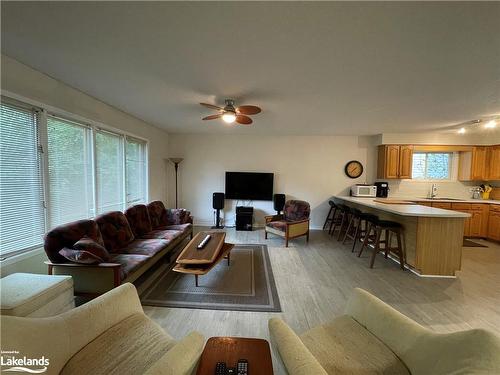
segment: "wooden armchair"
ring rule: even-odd
[[[302,236],[306,236],[306,241],[309,241],[309,224],[310,206],[308,202],[297,200],[290,200],[285,203],[283,215],[274,215],[266,216],[265,237],[267,240],[268,232],[285,238],[285,246],[288,247],[289,239],[296,238]]]

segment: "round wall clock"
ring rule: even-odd
[[[348,177],[353,178],[357,178],[361,176],[363,172],[363,166],[360,161],[352,160],[347,163],[345,167],[345,172]]]

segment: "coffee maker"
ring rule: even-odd
[[[374,184],[377,188],[376,196],[382,198],[386,198],[388,197],[389,187],[388,182],[375,182]]]

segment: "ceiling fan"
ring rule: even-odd
[[[201,105],[211,109],[216,109],[219,113],[217,114],[204,117],[202,120],[212,120],[221,118],[227,123],[231,123],[236,122],[243,125],[250,125],[254,121],[247,115],[253,115],[257,114],[261,112],[261,108],[254,106],[250,105],[246,105],[235,107],[234,104],[234,100],[230,99],[225,99],[225,106],[221,107],[214,105],[206,103],[200,103]]]

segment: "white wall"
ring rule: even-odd
[[[493,129],[482,129],[472,133],[459,134],[430,132],[424,133],[385,133],[381,135],[379,144],[427,144],[450,145],[485,145],[500,144],[500,127]]]
[[[191,210],[197,224],[213,224],[212,192],[224,192],[225,171],[238,171],[271,172],[275,174],[274,193],[285,193],[288,199],[294,198],[309,201],[312,209],[312,228],[321,227],[329,208],[328,201],[332,195],[348,193],[348,188],[355,183],[373,182],[376,163],[375,155],[374,137],[337,136],[269,136],[203,135],[180,135],[170,134],[169,139],[170,156],[184,158],[179,169],[179,197],[180,205]],[[264,224],[263,215],[275,213],[271,201],[255,201],[251,203],[255,210],[254,220],[258,224]],[[344,173],[344,167],[347,162],[354,159],[361,161],[365,167],[365,173],[357,180],[350,179]],[[236,201],[226,200],[225,219],[227,225],[234,225]],[[173,207],[175,194],[173,184],[169,190],[169,202]],[[251,204],[247,200],[243,204]]]
[[[168,155],[168,134],[164,131],[113,107],[27,66],[5,55],[1,55],[1,72],[2,80],[1,85],[2,91],[7,91],[68,112],[139,136],[149,140],[149,192],[150,200],[158,199],[165,201],[167,197],[167,167],[165,161]]]
[[[136,135],[148,140],[149,154],[149,197],[151,201],[157,199],[166,201],[168,194],[167,171],[169,167],[164,160],[168,157],[168,133],[102,102],[19,62],[1,54],[1,86],[2,92],[6,91],[65,111]],[[0,263],[0,269],[2,276],[17,272],[46,273],[47,269],[43,262],[46,258],[42,249],[8,259]]]

